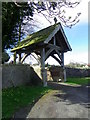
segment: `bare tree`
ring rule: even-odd
[[[42,14],[51,24],[51,19],[59,19],[57,20],[63,24],[61,25],[67,26],[65,27],[70,27],[70,28],[74,25],[79,22],[79,17],[81,14],[80,12],[76,14],[74,18],[72,18],[72,15],[69,15],[67,19],[66,15],[66,11],[65,8],[72,8],[72,9],[76,7],[78,5],[79,5],[81,0],[73,0],[73,3],[72,0],[36,0],[38,1],[33,0],[33,3],[32,0],[28,0],[29,8],[30,6],[32,10],[33,8],[34,14],[39,14],[37,15]],[[15,2],[16,5],[20,7],[22,7],[21,3]],[[30,18],[31,20],[31,17]]]
[[[50,18],[56,20],[55,22],[56,22],[58,18],[58,22],[59,20],[64,26],[69,27],[71,28],[72,26],[79,22],[79,17],[81,13],[80,12],[76,14],[78,15],[74,16],[76,17],[72,19],[72,14],[71,16],[69,15],[67,19],[66,14],[65,8],[72,8],[72,9],[78,5],[80,4],[80,0],[73,2],[72,2],[69,0],[56,0],[55,2],[53,1],[47,1],[41,2],[39,1],[38,3],[32,2],[34,3],[29,2],[31,3],[29,4],[33,4],[33,8],[34,8],[36,13],[41,14],[51,23],[51,22]]]

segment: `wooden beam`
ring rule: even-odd
[[[45,47],[48,48],[53,48],[61,51],[61,48],[58,46],[51,44],[49,44]]]
[[[61,67],[64,67],[64,53],[61,53],[62,61]]]
[[[54,51],[54,48],[50,48],[46,53],[45,58],[45,60],[49,57],[52,51]]]
[[[38,55],[36,56],[38,57],[37,59],[33,53],[30,54],[37,60],[37,61],[39,65],[41,64],[40,61],[40,59]]]
[[[62,57],[62,62],[61,66],[63,67],[64,79],[64,83],[66,80],[66,71],[64,65],[64,53],[61,53]]]
[[[30,54],[25,54],[21,60],[21,63],[23,63],[26,58],[27,57],[29,57],[27,56],[31,54],[29,53]]]
[[[61,65],[61,61],[54,55],[51,56]]]
[[[59,51],[55,49],[56,52],[58,56],[61,60],[62,62],[62,54],[61,56]]]
[[[14,63],[16,64],[17,53],[15,51],[13,55],[14,59]]]
[[[43,81],[43,86],[46,87],[47,85],[47,71],[45,69],[45,49],[44,47],[41,51],[41,73]]]
[[[52,51],[53,53],[54,49],[56,53],[61,60],[62,60],[62,56],[60,55],[61,51],[60,53],[60,47],[50,44],[46,46],[48,47],[46,48],[50,48],[46,53],[45,57],[45,61],[50,55]]]
[[[21,53],[17,54],[19,55],[19,63],[21,60]]]

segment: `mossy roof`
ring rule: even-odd
[[[30,46],[34,44],[38,44],[37,43],[45,41],[54,30],[57,26],[58,28],[58,25],[61,23],[56,23],[58,24],[55,24],[46,28],[34,33],[29,35],[23,40],[14,48],[11,50],[12,52],[15,51],[20,50],[18,49],[24,48],[28,46]]]

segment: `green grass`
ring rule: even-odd
[[[35,100],[39,98],[41,96],[48,92],[49,92],[50,89],[47,87],[43,87],[37,86],[39,87],[29,86],[23,86],[19,87],[13,88],[4,89],[2,92],[2,118],[8,118],[12,117],[13,114],[22,107],[29,105],[35,102]]]
[[[66,83],[71,84],[86,85],[89,83],[90,85],[90,77],[86,77],[84,78],[67,78],[67,79]]]

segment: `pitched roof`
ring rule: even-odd
[[[29,35],[16,46],[16,47],[11,50],[13,52],[23,48],[25,48],[34,44],[36,44],[41,42],[48,43],[57,32],[58,31],[61,29],[63,35],[66,43],[68,47],[68,50],[71,50],[71,48],[68,42],[63,30],[60,23],[56,23],[58,24],[55,24],[46,28],[43,29],[34,33]]]

